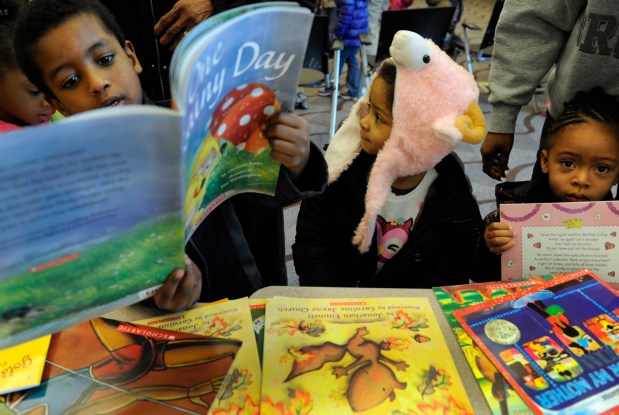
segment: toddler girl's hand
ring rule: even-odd
[[[515,234],[512,227],[506,224],[499,222],[492,222],[486,229],[484,233],[484,239],[489,251],[495,254],[500,254],[515,246],[515,239],[514,241]]]
[[[308,122],[296,114],[283,112],[271,117],[265,131],[265,135],[269,140],[272,149],[271,153],[271,157],[287,168],[293,178],[297,178],[302,172],[306,165],[310,152],[310,135]]]

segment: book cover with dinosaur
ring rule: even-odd
[[[452,313],[457,310],[493,299],[500,298],[506,295],[521,291],[538,284],[550,280],[553,276],[536,276],[526,280],[494,282],[435,287],[433,289],[435,295],[460,346],[486,400],[494,415],[505,415],[512,414],[525,415],[533,413],[516,392],[512,390],[498,370],[462,327]]]
[[[294,414],[350,414],[360,412],[367,414],[424,414],[433,413],[472,414],[472,408],[429,301],[424,298],[380,298],[324,299],[275,298],[267,300],[263,365],[263,378],[261,414],[287,413],[291,409]]]
[[[35,415],[120,414],[133,415],[140,414],[155,415],[206,414],[210,412],[227,373],[241,347],[241,341],[172,331],[104,318],[99,318],[78,325],[53,335],[40,386],[24,391],[11,393],[0,397],[0,414]]]
[[[619,387],[619,294],[587,269],[572,273],[558,276],[552,280],[519,292],[454,311],[454,316],[515,390],[536,414],[576,414],[580,415],[617,414]]]
[[[207,304],[183,312],[139,321],[143,325],[188,333],[199,334],[207,337],[241,341],[242,345],[217,395],[212,404],[211,412],[218,415],[244,413],[256,413],[259,408],[261,383],[261,369],[248,298],[244,297],[240,299]]]

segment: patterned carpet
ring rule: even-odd
[[[545,93],[541,92],[536,95],[537,112],[533,101],[521,109],[516,128],[516,137],[509,164],[510,169],[507,176],[508,181],[526,180],[530,177],[537,149],[539,136],[544,120],[543,111],[546,99]],[[494,189],[496,182],[482,172],[480,145],[461,144],[456,151],[464,163],[466,172],[470,179],[474,194],[477,198],[482,216],[495,209]],[[316,88],[304,88],[309,109],[297,111],[310,123],[312,140],[322,149],[328,138],[330,108],[331,98],[319,96]],[[465,0],[462,21],[478,25],[482,29],[471,33],[471,45],[475,48],[481,40],[495,0]],[[294,271],[290,246],[294,242],[296,218],[298,213],[298,205],[285,208],[287,266],[290,285],[298,285],[298,278]],[[480,105],[488,123],[490,114],[490,106],[487,102],[488,95],[487,82],[490,62],[474,62],[474,74],[480,86]],[[342,123],[353,103],[339,99],[337,109],[337,124]],[[455,57],[457,62],[466,67],[464,52]],[[424,0],[416,0],[414,7],[426,6]],[[457,33],[461,34],[461,28]]]

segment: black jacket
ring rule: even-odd
[[[200,225],[191,238],[186,247],[186,252],[201,269],[203,277],[203,287],[200,301],[211,301],[223,298],[237,298],[250,295],[259,288],[271,285],[287,285],[285,261],[285,242],[282,206],[319,194],[323,191],[327,180],[327,167],[321,152],[313,143],[308,163],[300,177],[293,182],[285,168],[281,168],[275,197],[248,193],[236,195],[217,207]]]
[[[423,209],[405,246],[376,273],[377,253],[376,235],[368,252],[362,255],[350,240],[364,213],[368,173],[376,157],[362,152],[336,182],[330,184],[322,195],[302,202],[297,224],[297,233],[293,251],[295,266],[301,285],[424,288],[445,285],[466,284],[471,279],[477,282],[491,280],[490,270],[482,267],[477,255],[483,229],[483,225],[476,200],[471,192],[470,184],[459,162],[454,155],[448,155],[436,167],[438,177],[429,189]]]

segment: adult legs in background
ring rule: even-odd
[[[368,34],[372,44],[367,46],[368,61],[371,65],[375,65],[375,59],[377,51],[377,46],[379,37],[382,12],[388,9],[389,5],[389,0],[368,0]]]

